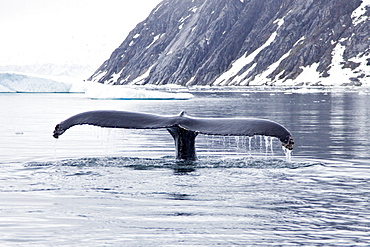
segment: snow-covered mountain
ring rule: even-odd
[[[370,85],[370,0],[364,0],[213,0],[163,0],[145,20],[137,25],[122,43],[89,79],[107,84],[134,84],[138,85],[151,84],[159,85],[168,84],[178,84],[187,86],[198,85],[357,85]]]

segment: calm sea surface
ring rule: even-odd
[[[370,93],[357,91],[341,90],[310,93],[267,91],[262,92],[198,91],[192,100],[90,100],[79,94],[0,94],[0,246],[213,246],[370,246],[370,240],[370,110]],[[196,142],[199,160],[189,165],[174,160],[174,146],[172,138],[166,130],[123,130],[84,126],[73,127],[57,140],[52,137],[54,125],[80,111],[99,110],[126,110],[168,115],[174,115],[185,109],[190,116],[205,117],[255,117],[271,119],[282,124],[292,132],[296,143],[291,161],[287,161],[277,139],[258,137],[226,137],[198,136]]]

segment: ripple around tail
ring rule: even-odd
[[[290,161],[283,157],[244,157],[240,158],[220,157],[202,157],[197,161],[177,161],[172,157],[167,156],[159,159],[122,157],[99,157],[91,158],[69,159],[51,162],[33,162],[25,164],[28,167],[63,166],[78,167],[114,167],[131,168],[137,170],[147,170],[165,168],[169,169],[190,170],[210,168],[243,168],[266,169],[294,169],[318,165],[324,165],[324,162],[307,160],[299,161]]]

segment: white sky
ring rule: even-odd
[[[0,65],[17,65],[51,63],[58,64],[77,64],[99,66],[110,56],[111,52],[121,44],[126,36],[139,22],[143,21],[161,0],[0,0]]]

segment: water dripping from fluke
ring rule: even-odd
[[[211,155],[216,153],[227,156],[233,155],[246,155],[250,156],[254,155],[275,156],[274,147],[274,143],[275,137],[263,136],[224,136],[206,135],[200,142],[200,146],[203,150],[201,152],[206,153]]]
[[[282,146],[282,148],[285,154],[286,160],[287,162],[291,162],[292,150],[287,149],[286,147]]]

